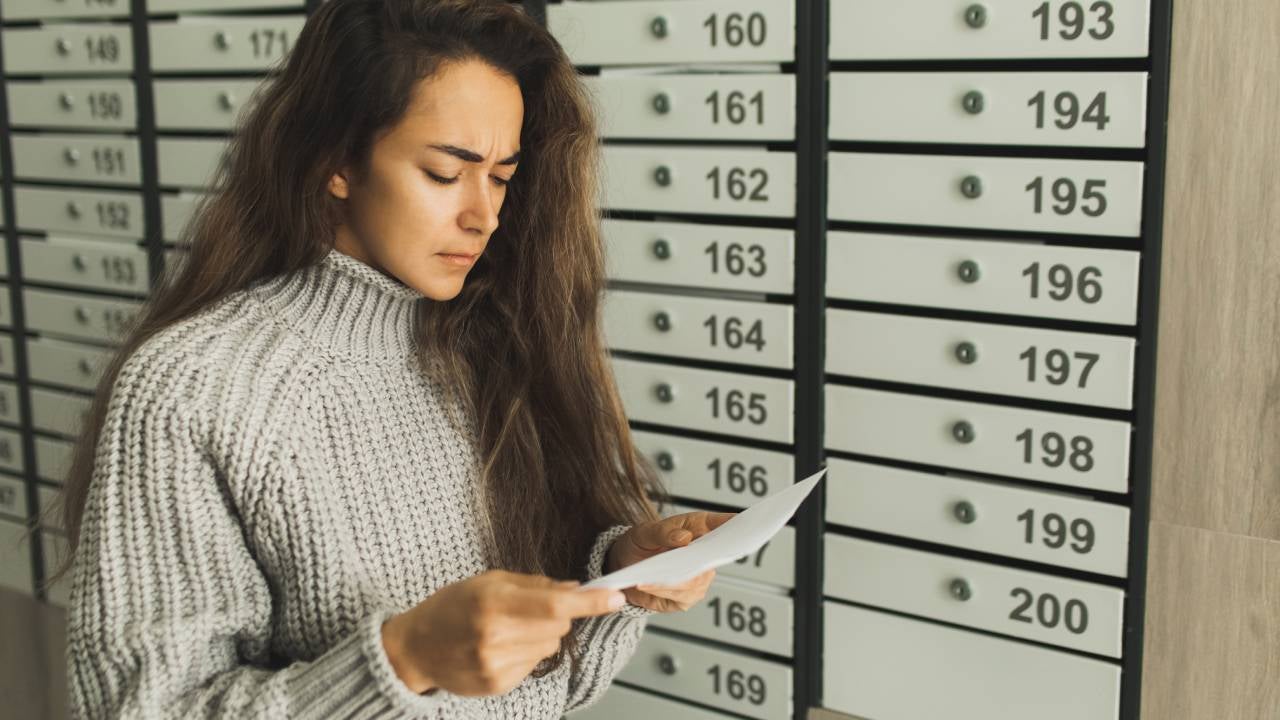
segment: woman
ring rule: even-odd
[[[542,28],[506,2],[472,0],[331,0],[310,18],[282,72],[260,91],[189,230],[190,256],[155,292],[104,378],[71,472],[64,509],[74,553],[68,653],[73,710],[82,717],[551,718],[596,700],[635,649],[648,613],[684,610],[703,597],[713,572],[677,586],[585,591],[574,585],[692,540],[731,516],[696,512],[661,521],[646,497],[660,488],[632,445],[601,340],[598,312],[604,282],[596,209],[596,132],[583,89],[561,49]]]

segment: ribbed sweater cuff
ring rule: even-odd
[[[386,611],[367,616],[355,631],[303,671],[290,679],[290,697],[298,718],[327,718],[336,717],[369,720],[430,715],[444,707],[449,694],[439,688],[429,695],[419,695],[409,690],[394,672],[381,641],[381,624],[394,613]]]
[[[589,557],[587,567],[587,583],[602,576],[604,563],[612,543],[630,529],[630,525],[616,525],[598,535]],[[645,618],[657,612],[628,602],[617,613],[623,616],[633,618]]]

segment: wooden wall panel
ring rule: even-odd
[[[1280,125],[1280,2],[1255,0],[1175,1],[1157,378],[1152,513],[1153,520],[1280,540]]]
[[[1280,3],[1269,0],[1177,0],[1174,13],[1152,491],[1142,702],[1143,719],[1210,718],[1217,720],[1280,720],[1280,128],[1280,48]]]
[[[1152,524],[1142,717],[1157,720],[1208,718],[1215,720],[1280,720],[1280,542],[1159,523]]]

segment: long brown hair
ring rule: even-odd
[[[598,212],[598,147],[592,106],[573,66],[549,32],[515,6],[499,0],[330,0],[309,18],[284,66],[257,91],[184,238],[191,248],[185,261],[167,269],[104,373],[75,452],[63,499],[64,522],[71,550],[57,574],[64,574],[76,547],[97,445],[114,379],[128,356],[152,335],[255,283],[317,263],[333,246],[342,205],[325,189],[329,178],[342,167],[363,167],[374,141],[404,115],[416,84],[449,62],[478,59],[518,80],[525,107],[520,166],[500,213],[500,224],[458,297],[448,302],[429,302],[421,321],[424,363],[440,369],[474,419],[481,463],[480,481],[491,520],[485,529],[492,566],[561,578],[580,577],[592,539],[607,526],[655,518],[646,494],[661,490],[655,474],[633,446],[603,343],[599,308],[606,281]]]

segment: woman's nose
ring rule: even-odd
[[[498,211],[500,207],[500,203],[488,187],[479,187],[471,190],[468,194],[467,204],[460,220],[465,230],[472,231],[488,237],[498,226]],[[481,181],[487,185],[490,181],[485,177]]]

